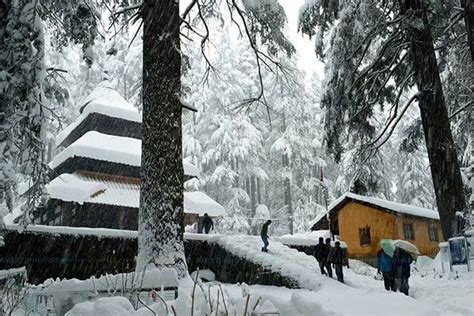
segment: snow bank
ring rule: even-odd
[[[351,193],[346,193],[334,201],[328,206],[328,210],[330,211],[343,202],[346,198],[362,202],[368,203],[379,206],[386,209],[394,211],[400,213],[423,217],[439,220],[439,215],[436,211],[419,207],[399,203],[385,200],[377,198],[358,195]]]
[[[349,264],[351,271],[355,273],[355,274],[373,277],[376,275],[377,269],[373,267],[366,263],[359,260],[349,259]]]
[[[66,295],[66,293],[90,292],[94,293],[103,292],[103,293],[128,292],[138,289],[159,289],[162,287],[178,287],[177,275],[175,269],[153,269],[138,273],[134,272],[111,275],[112,274],[103,275],[98,278],[93,277],[85,280],[71,279],[58,280],[48,279],[42,284],[30,287],[29,294],[38,294],[45,295],[49,294],[62,293]]]
[[[197,271],[193,271],[190,276],[192,280],[196,280],[196,275],[199,279],[204,280],[211,281],[215,281],[215,274],[213,271],[206,269],[202,270],[199,270],[199,274],[197,274]]]
[[[221,238],[221,235],[213,234],[206,234],[188,233],[184,233],[184,239],[189,240],[194,240],[211,242],[215,242]]]
[[[325,239],[331,237],[329,230],[318,230],[316,231],[298,233],[291,235],[292,234],[283,235],[279,237],[275,237],[275,241],[276,240],[286,245],[291,245],[312,246],[317,245],[320,237]]]
[[[89,131],[83,135],[77,140],[57,155],[54,158],[48,165],[53,169],[57,167],[68,159],[76,156],[89,158],[140,167],[141,165],[141,140],[118,136],[104,134],[94,131]],[[183,161],[184,173],[190,176],[199,176],[199,170],[193,165],[187,161]]]
[[[168,314],[165,306],[161,303],[156,303],[146,307],[142,307],[137,310],[135,310],[132,304],[127,298],[119,296],[107,297],[100,298],[94,301],[88,301],[76,304],[70,311],[65,314],[67,316],[83,316],[87,315],[98,316],[141,316],[162,315],[166,315]]]
[[[80,303],[75,305],[73,309],[66,313],[66,316],[80,316],[89,315],[93,316],[112,315],[121,316],[136,315],[136,312],[129,300],[124,297],[111,297],[107,298],[100,298],[95,301],[89,301]]]
[[[239,235],[230,236],[220,235],[216,242],[222,247],[233,254],[260,265],[273,271],[279,273],[283,276],[290,278],[306,289],[317,290],[320,288],[320,276],[316,275],[317,263],[314,257],[309,256],[296,250],[288,247],[279,242],[270,239],[269,253],[261,252],[262,243],[259,237]]]

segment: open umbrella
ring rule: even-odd
[[[393,243],[394,247],[397,247],[402,249],[409,253],[413,254],[414,255],[420,255],[420,252],[417,247],[413,244],[407,241],[403,240],[394,240]]]
[[[393,240],[389,239],[384,239],[380,240],[380,245],[383,250],[388,256],[393,257],[394,252],[395,248],[394,243],[393,245]]]

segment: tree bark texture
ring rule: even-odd
[[[288,214],[288,225],[290,234],[293,234],[294,230],[293,228],[293,224],[294,220],[293,215],[292,201],[291,190],[290,171],[289,160],[288,156],[286,153],[282,155],[282,163],[285,170],[284,189],[284,198],[285,204]]]
[[[255,176],[251,176],[249,180],[250,182],[250,193],[249,191],[251,206],[251,218],[255,218],[256,214],[257,201],[256,190],[256,180]],[[258,224],[252,227],[252,232],[250,232],[254,235],[258,235],[259,229]]]
[[[462,4],[464,11],[464,19],[466,27],[466,33],[472,61],[474,62],[474,0],[462,0]]]
[[[286,209],[288,213],[288,225],[290,234],[293,234],[293,221],[294,223],[292,204],[291,189],[290,172],[290,168],[289,157],[287,152],[282,154],[282,166],[284,170],[284,184],[283,182],[284,190],[284,200]],[[285,133],[286,131],[286,116],[283,112],[283,128],[282,132]]]
[[[406,25],[407,33],[411,44],[411,50],[416,82],[420,95],[418,99],[425,139],[436,197],[438,211],[445,240],[456,234],[456,211],[463,211],[465,204],[463,186],[457,154],[451,131],[447,110],[444,97],[431,34],[423,0],[410,0],[408,1],[400,1],[402,13],[407,16],[411,15]]]
[[[173,0],[144,0],[143,9],[143,106],[141,190],[140,201],[138,239],[139,250],[137,271],[153,263],[158,268],[170,267],[176,270],[180,278],[188,274],[184,254],[183,233],[184,229],[183,196],[182,135],[181,125],[180,82],[181,66],[179,28],[180,24],[179,1]]]

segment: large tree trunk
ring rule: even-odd
[[[472,61],[474,62],[474,0],[462,0],[462,4],[464,11],[464,19],[466,27],[467,37],[469,47]]]
[[[470,71],[470,79],[474,81],[474,0],[462,0],[462,6],[464,10],[464,20],[466,28],[466,32],[471,58],[471,63],[467,66]],[[467,171],[468,184],[473,181],[472,179],[474,176],[474,122],[474,111],[471,111],[470,115],[471,121],[471,126],[470,126],[468,142],[471,149],[470,160],[467,164],[468,164]],[[470,195],[471,197],[469,200],[469,210],[467,218],[470,225],[474,225],[473,219],[474,209],[474,200],[472,197],[474,193],[471,189]]]
[[[290,171],[290,165],[288,153],[282,153],[282,164],[284,171],[284,200],[287,212],[288,212],[288,221],[289,233],[293,235],[294,228],[293,230],[294,222],[292,203],[291,186]],[[283,132],[287,131],[286,130],[286,117],[283,113]]]
[[[181,66],[179,28],[180,23],[179,8],[179,0],[145,0],[143,4],[143,115],[142,138],[142,179],[140,200],[138,240],[139,252],[137,267],[138,272],[149,264],[154,264],[157,268],[170,267],[176,269],[180,278],[187,275],[183,241],[183,222],[184,218],[183,207],[183,179],[181,122],[180,85]]]
[[[255,218],[256,214],[257,201],[256,190],[256,180],[255,176],[251,176],[249,179],[249,183],[250,183],[249,187],[250,191],[249,192],[251,205],[250,206],[251,210],[250,211],[250,216],[252,219]],[[257,223],[251,227],[251,234],[256,235],[258,234],[259,226],[258,228],[258,223]]]
[[[451,131],[438,68],[431,34],[425,9],[422,1],[409,0],[407,1],[400,1],[402,13],[408,16],[412,21],[407,22],[407,34],[411,43],[411,50],[416,81],[420,94],[418,100],[430,165],[435,192],[438,211],[445,240],[456,234],[456,212],[464,209],[465,203],[462,180],[456,150]],[[419,25],[412,20],[417,19],[422,23],[423,27],[415,27]]]
[[[282,156],[282,160],[283,166],[285,170],[284,189],[284,198],[285,204],[288,214],[288,219],[289,233],[293,235],[294,229],[294,221],[292,203],[291,187],[290,172],[289,159],[287,154],[283,154]]]

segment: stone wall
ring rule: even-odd
[[[50,278],[84,279],[109,273],[113,274],[133,271],[135,267],[135,257],[137,253],[137,240],[133,238],[104,237],[60,234],[7,231],[3,231],[6,246],[0,247],[0,270],[15,268],[25,266],[28,273],[28,282],[32,284],[39,284]],[[189,271],[208,269],[214,272],[218,281],[229,283],[244,282],[248,284],[276,285],[297,288],[296,282],[277,273],[268,270],[261,266],[234,255],[228,252],[216,243],[194,240],[185,240],[185,250]]]
[[[294,280],[282,276],[278,273],[266,269],[260,265],[253,263],[230,253],[216,243],[209,243],[205,241],[187,240],[185,243],[185,249],[189,272],[199,269],[209,269],[214,272],[217,280],[226,283],[233,283],[244,282],[248,284],[257,284],[266,285],[285,286],[291,288],[298,288],[297,284]]]

